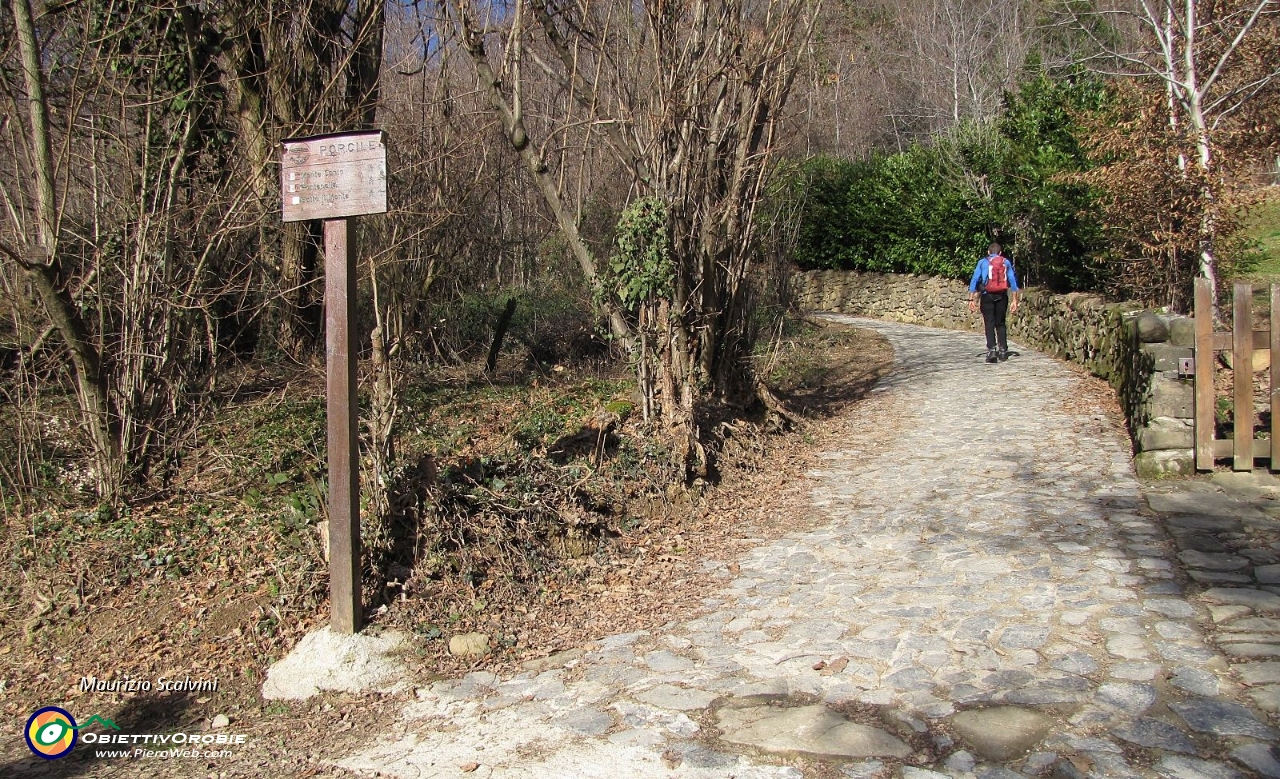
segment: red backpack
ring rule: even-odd
[[[1000,255],[995,255],[989,258],[989,267],[988,278],[984,286],[984,292],[995,293],[1005,292],[1009,289],[1007,259]]]

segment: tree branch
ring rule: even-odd
[[[1209,91],[1220,76],[1227,61],[1238,48],[1246,34],[1250,31],[1266,7],[1275,3],[1275,0],[1260,0],[1247,22],[1241,26],[1236,36],[1220,57],[1212,72],[1203,83],[1200,90],[1202,95],[1207,96]]]

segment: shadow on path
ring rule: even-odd
[[[32,754],[0,766],[0,777],[38,777],[42,779],[66,779],[83,776],[98,777],[110,775],[115,765],[141,759],[160,759],[127,757],[100,758],[95,755],[100,749],[113,751],[142,749],[189,749],[187,745],[159,746],[145,743],[101,746],[85,743],[83,734],[163,734],[200,732],[199,721],[192,722],[186,714],[192,703],[192,697],[186,693],[140,694],[112,711],[70,711],[81,727],[80,736],[69,755],[51,760]],[[119,732],[96,724],[84,726],[95,714],[117,724]],[[210,747],[196,747],[202,751]]]

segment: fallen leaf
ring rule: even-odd
[[[1069,755],[1068,759],[1076,769],[1082,773],[1086,773],[1093,769],[1093,761],[1087,757],[1080,755]]]

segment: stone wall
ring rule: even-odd
[[[1192,356],[1194,327],[1191,319],[1148,311],[1133,303],[1109,303],[1097,296],[1082,294],[1056,295],[1029,288],[1022,295],[1018,312],[1008,319],[1010,339],[1083,366],[1112,385],[1124,409],[1135,448],[1135,464],[1142,476],[1193,472],[1193,383],[1178,376],[1179,358]],[[892,321],[982,332],[982,316],[967,309],[967,284],[955,280],[928,276],[837,271],[811,271],[795,275],[792,280],[793,303],[802,310],[833,312],[874,317]]]

